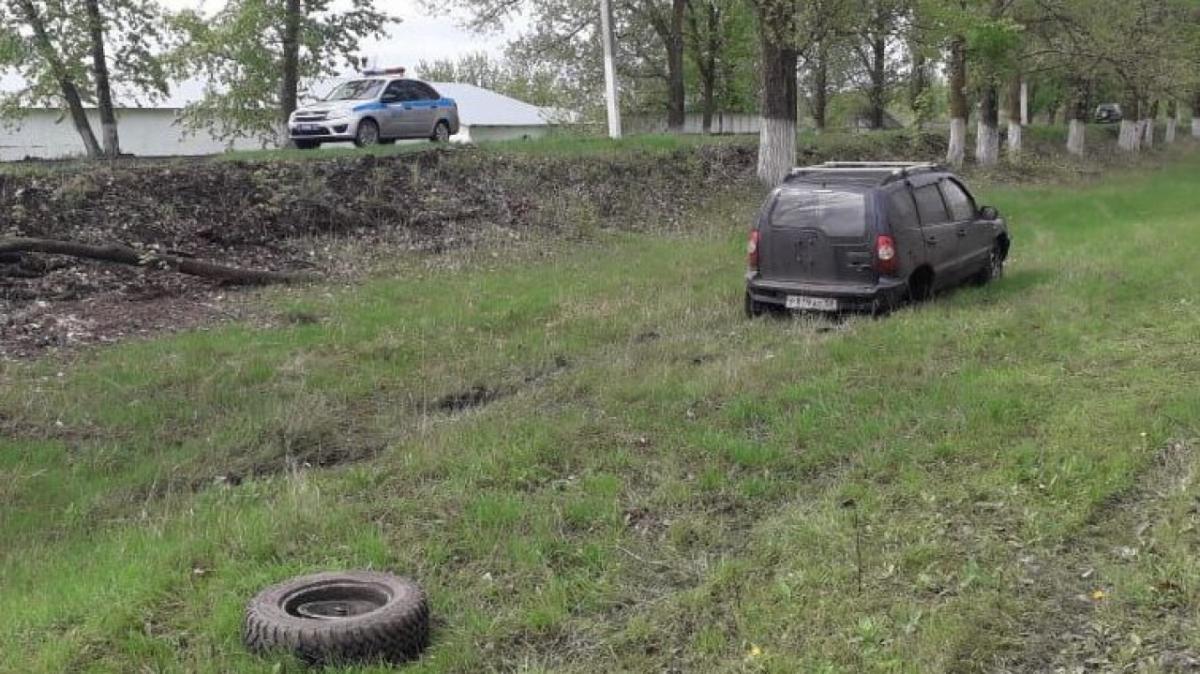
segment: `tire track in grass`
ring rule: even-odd
[[[1090,512],[1082,528],[1050,550],[1020,557],[1022,572],[1017,600],[1021,610],[1014,622],[1021,625],[1022,649],[995,655],[990,671],[999,673],[1096,671],[1193,670],[1200,666],[1200,651],[1176,630],[1161,630],[1156,643],[1150,640],[1156,626],[1128,613],[1134,610],[1131,605],[1108,607],[1121,599],[1120,575],[1107,576],[1104,570],[1129,565],[1144,567],[1156,565],[1155,529],[1162,524],[1171,501],[1195,494],[1200,460],[1196,450],[1200,439],[1168,441],[1156,452],[1128,489],[1111,495]],[[1157,587],[1167,614],[1181,589],[1170,580],[1161,580]],[[1192,615],[1175,624],[1196,628]]]

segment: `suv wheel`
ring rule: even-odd
[[[762,316],[766,314],[768,310],[763,304],[758,302],[753,299],[749,292],[746,292],[744,302],[744,312],[747,318],[754,319]]]
[[[360,148],[373,146],[378,144],[380,140],[380,133],[378,124],[374,120],[366,119],[359,124],[354,141],[355,145]]]
[[[1000,246],[996,245],[990,251],[988,260],[984,268],[980,270],[975,279],[977,284],[982,285],[998,280],[1003,277],[1004,267],[1004,255]]]
[[[431,138],[432,142],[439,143],[444,143],[449,141],[451,135],[449,125],[443,121],[439,121],[435,127],[434,132]]]

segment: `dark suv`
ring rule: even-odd
[[[1120,105],[1113,103],[1105,103],[1098,106],[1093,117],[1097,123],[1106,124],[1120,123],[1123,119],[1123,114]]]
[[[983,284],[1001,276],[1011,243],[1006,224],[993,207],[979,207],[961,180],[946,169],[932,164],[870,162],[837,162],[796,169],[769,195],[750,234],[745,309],[751,317],[773,308],[825,312],[856,311],[883,312],[906,300],[927,298],[935,291],[973,280]]]

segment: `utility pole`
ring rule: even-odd
[[[614,42],[611,0],[600,0],[601,24],[604,56],[605,85],[609,136],[613,139],[619,139],[622,135],[618,93],[619,89],[615,64],[615,46]]]

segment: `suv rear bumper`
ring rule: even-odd
[[[754,301],[761,304],[784,308],[789,295],[837,299],[839,311],[873,311],[897,305],[903,300],[907,292],[907,283],[903,279],[884,277],[875,284],[826,284],[765,280],[756,276],[747,276],[747,292]]]

